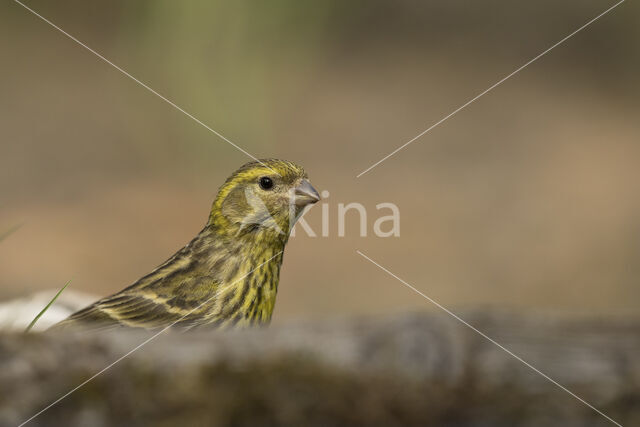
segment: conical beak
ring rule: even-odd
[[[321,199],[318,193],[309,182],[309,181],[305,179],[294,189],[295,203],[296,205],[301,207],[318,202]]]

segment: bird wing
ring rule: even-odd
[[[164,286],[169,286],[165,277],[152,283],[128,288],[114,295],[101,299],[88,307],[75,313],[52,328],[56,330],[71,327],[80,327],[84,329],[97,330],[116,329],[122,327],[152,329],[164,328],[169,326],[188,327],[192,326],[214,302],[217,285],[211,277],[202,277],[182,278],[180,285],[171,292],[165,292]]]
[[[61,328],[68,326],[80,326],[92,329],[112,329],[120,327],[134,327],[150,329],[166,326],[179,319],[182,314],[176,313],[169,307],[143,294],[118,294],[105,298],[76,313],[55,326]]]

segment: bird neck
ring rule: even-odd
[[[235,242],[239,242],[244,245],[255,245],[273,247],[284,249],[289,237],[289,224],[265,225],[257,221],[234,221],[221,213],[221,210],[213,208],[207,224],[205,230],[209,229],[217,237],[231,243]]]
[[[202,249],[194,251],[200,252],[203,259],[208,259],[212,270],[238,272],[244,268],[238,269],[237,265],[250,266],[243,274],[250,274],[253,269],[259,270],[262,265],[272,265],[281,263],[283,254],[288,238],[288,234],[275,233],[272,229],[255,226],[251,227],[230,224],[222,226],[209,222],[196,238],[193,247]],[[233,277],[222,277],[222,281],[228,282]]]

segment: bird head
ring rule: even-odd
[[[266,159],[247,163],[234,172],[221,187],[213,204],[209,223],[224,231],[234,234],[247,233],[259,233],[274,236],[286,240],[292,227],[303,211],[305,207],[320,200],[318,193],[311,185],[303,168],[291,162],[275,159]]]

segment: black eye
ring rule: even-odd
[[[259,184],[262,189],[264,190],[268,190],[272,189],[274,184],[272,179],[268,177],[261,177],[259,180]]]

